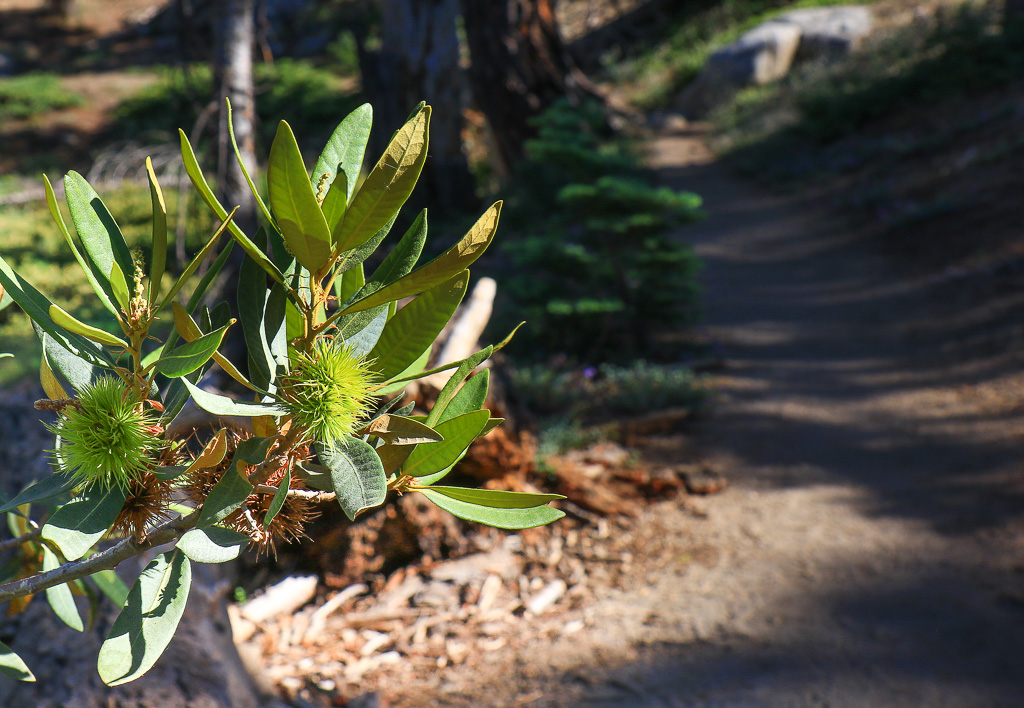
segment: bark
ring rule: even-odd
[[[501,161],[507,170],[524,156],[524,142],[535,134],[529,121],[564,96],[574,105],[589,98],[603,100],[596,88],[576,66],[562,40],[554,14],[554,0],[461,0],[465,27],[471,58],[469,77],[476,105],[485,115],[491,128]]]
[[[429,155],[416,197],[444,211],[452,211],[475,206],[474,184],[463,149],[462,135],[466,88],[465,76],[460,66],[460,49],[456,31],[456,21],[459,11],[458,0],[380,0],[382,18],[381,29],[381,49],[376,52],[361,51],[364,89],[375,110],[375,154],[382,152],[390,136],[404,121],[419,101],[425,101],[434,108],[431,118]]]

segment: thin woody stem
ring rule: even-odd
[[[0,602],[40,592],[56,585],[83,578],[101,570],[114,569],[122,562],[144,551],[158,546],[176,541],[186,532],[195,526],[199,516],[199,510],[188,515],[171,520],[157,526],[144,541],[137,542],[132,538],[126,538],[107,549],[86,559],[67,563],[53,570],[37,574],[16,581],[0,584]]]
[[[323,502],[336,500],[337,496],[334,492],[300,489],[288,489],[286,496],[292,498],[299,498],[308,500],[314,502]],[[271,494],[276,494],[279,488],[271,485],[260,484],[255,489],[256,493]]]
[[[16,538],[5,540],[7,541],[0,542],[0,552],[3,552],[21,545],[29,541],[35,540],[37,538],[41,535],[42,527],[38,526]]]

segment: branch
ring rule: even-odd
[[[68,563],[58,568],[19,580],[0,584],[0,602],[36,593],[57,585],[85,577],[101,570],[113,569],[123,561],[153,547],[176,541],[187,531],[194,527],[199,517],[199,512],[195,511],[189,515],[168,521],[156,527],[147,537],[145,541],[136,542],[131,538],[127,538],[105,550],[86,559]]]
[[[300,498],[315,502],[323,502],[336,500],[337,496],[335,492],[331,492],[301,489],[289,489],[287,492],[287,497]],[[255,492],[266,494],[275,494],[279,488],[269,485],[261,484],[255,487]]]
[[[41,535],[42,527],[37,526],[33,529],[23,534],[19,537],[0,542],[0,552],[3,552],[21,545],[29,541],[34,540]]]

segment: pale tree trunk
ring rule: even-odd
[[[474,206],[476,200],[462,141],[465,78],[459,63],[460,51],[456,30],[456,20],[459,13],[458,0],[381,0],[381,51],[362,55],[364,89],[375,110],[375,134],[379,153],[387,139],[404,121],[420,100],[432,105],[429,157],[417,193],[429,204],[448,211]]]
[[[555,0],[461,0],[466,33],[471,57],[469,76],[476,105],[486,116],[504,165],[509,168],[523,156],[524,142],[536,133],[528,122],[563,96],[575,105],[588,98],[603,100],[596,88],[576,66],[563,42],[556,22],[554,10]]]
[[[217,53],[215,59],[215,99],[220,107],[218,142],[218,184],[222,202],[229,210],[235,206],[241,206],[235,220],[250,235],[256,222],[255,202],[233,153],[228,132],[225,98],[231,101],[235,134],[242,159],[251,175],[256,173],[254,84],[253,71],[254,27],[255,0],[220,0],[220,14],[217,31]]]

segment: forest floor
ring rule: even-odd
[[[429,694],[437,706],[1014,706],[1024,689],[1019,660],[1024,654],[1024,474],[1022,467],[1024,384],[1020,353],[978,345],[977,327],[997,305],[962,296],[972,284],[928,276],[910,276],[870,238],[837,217],[822,194],[777,195],[742,180],[710,154],[699,130],[659,136],[650,143],[650,158],[668,185],[704,195],[709,219],[682,232],[703,258],[707,335],[721,344],[727,366],[711,381],[717,392],[713,412],[683,435],[649,442],[643,454],[653,462],[692,458],[696,451],[729,478],[730,488],[704,500],[659,502],[623,532],[634,552],[628,577],[620,588],[597,588],[582,630],[554,636],[524,628],[520,639],[505,649],[380,692],[388,706],[417,706]]]

